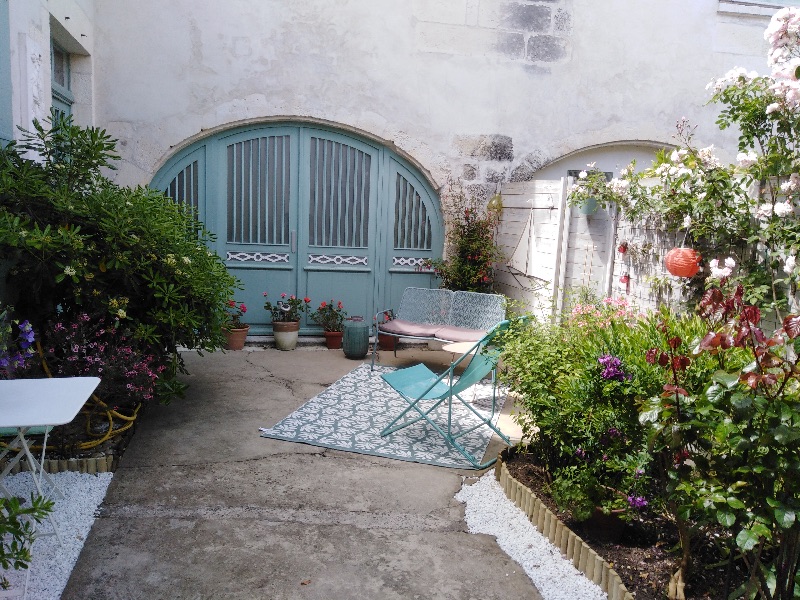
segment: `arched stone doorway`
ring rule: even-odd
[[[235,298],[248,304],[247,320],[254,335],[269,333],[269,316],[262,308],[264,290],[274,302],[282,292],[310,297],[314,307],[322,300],[342,300],[348,313],[369,319],[378,310],[397,305],[406,286],[435,287],[434,275],[421,269],[422,261],[442,255],[444,228],[438,197],[423,176],[407,161],[384,145],[341,131],[312,124],[286,122],[252,125],[223,131],[193,143],[170,158],[153,179],[151,186],[166,192],[173,199],[193,206],[206,227],[217,236],[213,249],[225,258],[228,269],[243,282],[244,288]],[[304,319],[301,331],[310,334],[316,326]]]

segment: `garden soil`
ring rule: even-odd
[[[661,600],[665,598],[670,575],[676,571],[679,558],[677,532],[670,522],[650,512],[642,512],[639,521],[626,522],[619,540],[612,542],[604,539],[584,522],[576,522],[568,512],[560,510],[552,499],[543,470],[532,455],[523,453],[513,453],[506,463],[510,474],[521,483],[530,489],[574,532],[590,545],[619,574],[628,590],[634,594],[637,600]],[[713,568],[699,567],[692,570],[685,592],[687,598],[717,600],[727,600],[726,583],[730,575],[732,590],[744,580],[741,565],[734,565],[728,574],[728,562],[722,558],[713,542],[714,531],[707,536],[697,540],[697,547],[692,550],[706,564],[720,564]]]

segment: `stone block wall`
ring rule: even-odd
[[[516,63],[535,73],[547,74],[551,66],[569,60],[572,25],[572,0],[443,0],[433,3],[419,0],[414,3],[413,12],[416,22],[417,50],[424,52],[485,59],[492,58],[505,64]],[[482,197],[493,192],[497,183],[531,181],[537,169],[548,160],[542,156],[528,155],[521,157],[515,156],[513,138],[503,132],[487,132],[471,135],[456,135],[453,140],[454,154],[462,159],[462,163],[453,167],[452,174],[462,180],[470,192]]]
[[[571,30],[571,0],[441,0],[429,2],[419,0],[414,3],[413,15],[417,19],[416,32],[418,49],[431,52],[469,56],[481,56],[492,55],[502,59],[516,61],[541,68],[546,71],[548,65],[566,59],[569,53],[569,38]]]

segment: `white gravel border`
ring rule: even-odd
[[[472,485],[464,485],[454,498],[458,501],[466,504],[465,519],[470,533],[493,535],[502,550],[523,568],[545,600],[604,600],[608,597],[597,585],[588,579],[561,555],[561,551],[541,535],[522,510],[509,500],[491,469]]]
[[[36,538],[33,547],[27,598],[34,600],[59,600],[94,521],[98,507],[103,500],[113,473],[85,474],[74,472],[50,474],[67,499],[56,499],[52,514],[58,526],[63,543],[59,545],[57,537],[53,535]],[[31,491],[35,490],[29,471],[4,477],[3,483],[14,496],[30,498]],[[18,590],[21,599],[26,575],[26,570],[16,571],[12,569],[3,573],[11,583],[13,590]],[[41,533],[53,531],[49,521],[45,520],[38,528]],[[47,482],[43,482],[43,492],[48,490]]]

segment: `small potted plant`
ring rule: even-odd
[[[226,339],[224,348],[230,350],[242,350],[249,330],[249,325],[242,322],[241,319],[248,309],[244,303],[237,303],[235,300],[231,299],[226,302],[226,312],[228,316],[228,320],[222,329]]]
[[[396,347],[396,343],[398,338],[392,335],[381,333],[379,328],[375,328],[378,330],[378,342],[381,350],[390,351],[394,351]],[[380,319],[380,323],[386,323],[394,319],[394,311],[390,309],[378,314],[374,320]]]
[[[298,340],[300,319],[303,313],[307,311],[311,299],[307,297],[301,299],[294,295],[282,293],[279,300],[274,304],[268,300],[265,301],[264,308],[271,313],[273,332],[276,348],[283,350],[295,350]],[[265,291],[263,294],[265,298],[269,295]]]
[[[323,327],[326,343],[328,349],[339,349],[342,345],[343,328],[344,320],[347,314],[341,301],[330,300],[330,302],[321,302],[319,308],[313,312],[309,314],[312,321]]]

